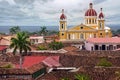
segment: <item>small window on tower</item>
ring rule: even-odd
[[[63,30],[64,25],[62,24],[61,28],[62,27]]]
[[[102,33],[99,34],[102,35]]]
[[[64,35],[62,32],[62,37]]]

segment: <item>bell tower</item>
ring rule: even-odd
[[[64,13],[64,9],[62,9],[62,13],[60,17],[60,22],[59,20],[60,24],[59,29],[60,31],[64,31],[67,30],[67,22],[66,17]]]
[[[61,40],[66,40],[67,38],[66,29],[67,31],[67,19],[64,13],[64,9],[62,9],[62,15],[61,13],[59,24],[60,22],[59,28],[59,32],[60,40],[63,41]]]
[[[98,17],[98,29],[100,30],[104,30],[104,26],[105,24],[104,21],[105,23],[104,15],[102,11],[102,9],[101,7],[101,11]]]

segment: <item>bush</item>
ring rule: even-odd
[[[98,64],[96,65],[98,66],[111,67],[112,65],[112,63],[108,61],[107,60],[106,58],[102,58]]]
[[[60,80],[71,80],[68,78],[63,78]]]
[[[1,66],[0,68],[14,68],[14,65],[10,63],[9,64]]]
[[[37,47],[37,50],[47,50],[47,47],[43,45],[41,45]]]
[[[62,42],[58,42],[54,41],[49,44],[49,48],[53,49],[54,50],[58,50],[62,48],[63,46]]]
[[[90,80],[90,77],[88,75],[84,74],[76,74],[75,76],[75,80]]]

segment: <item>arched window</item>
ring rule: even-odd
[[[84,39],[84,35],[82,34],[80,34],[80,39]]]
[[[89,24],[91,24],[91,19],[89,19]]]
[[[70,34],[68,34],[68,39],[70,39]]]
[[[102,29],[102,22],[100,22],[100,23],[99,26],[100,24],[100,29]]]
[[[61,26],[62,30],[64,28],[64,24],[62,24]]]
[[[94,19],[92,19],[92,23],[94,24]]]

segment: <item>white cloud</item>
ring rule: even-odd
[[[16,4],[14,0],[5,0],[11,5],[15,5]]]
[[[68,21],[68,25],[76,25],[82,23],[80,22],[84,22],[84,16],[85,12],[89,7],[89,3],[92,2],[94,3],[94,7],[97,12],[99,12],[101,7],[103,7],[103,11],[108,22],[109,23],[115,23],[116,21],[119,22],[120,20],[116,15],[120,14],[120,9],[119,0],[117,0],[113,2],[113,0],[80,0],[0,0],[0,3],[2,4],[3,1],[8,1],[6,2],[10,4],[6,7],[6,5],[0,5],[1,13],[0,11],[2,18],[4,14],[4,16],[4,18],[9,20],[10,18],[9,17],[10,15],[13,16],[12,18],[15,21],[12,23],[16,23],[24,25],[25,23],[25,25],[29,24],[28,25],[33,23],[33,25],[38,25],[42,24],[51,25],[58,25],[59,23],[59,18],[61,14],[61,9],[65,9],[65,13],[67,17]],[[5,8],[4,11],[5,9],[4,13],[2,11],[3,7],[5,7]],[[34,23],[38,23],[39,24],[34,24]],[[8,25],[9,23],[7,21]],[[4,22],[5,23],[6,25],[6,22]],[[11,10],[12,9],[14,10]],[[21,23],[22,22],[24,23]]]

